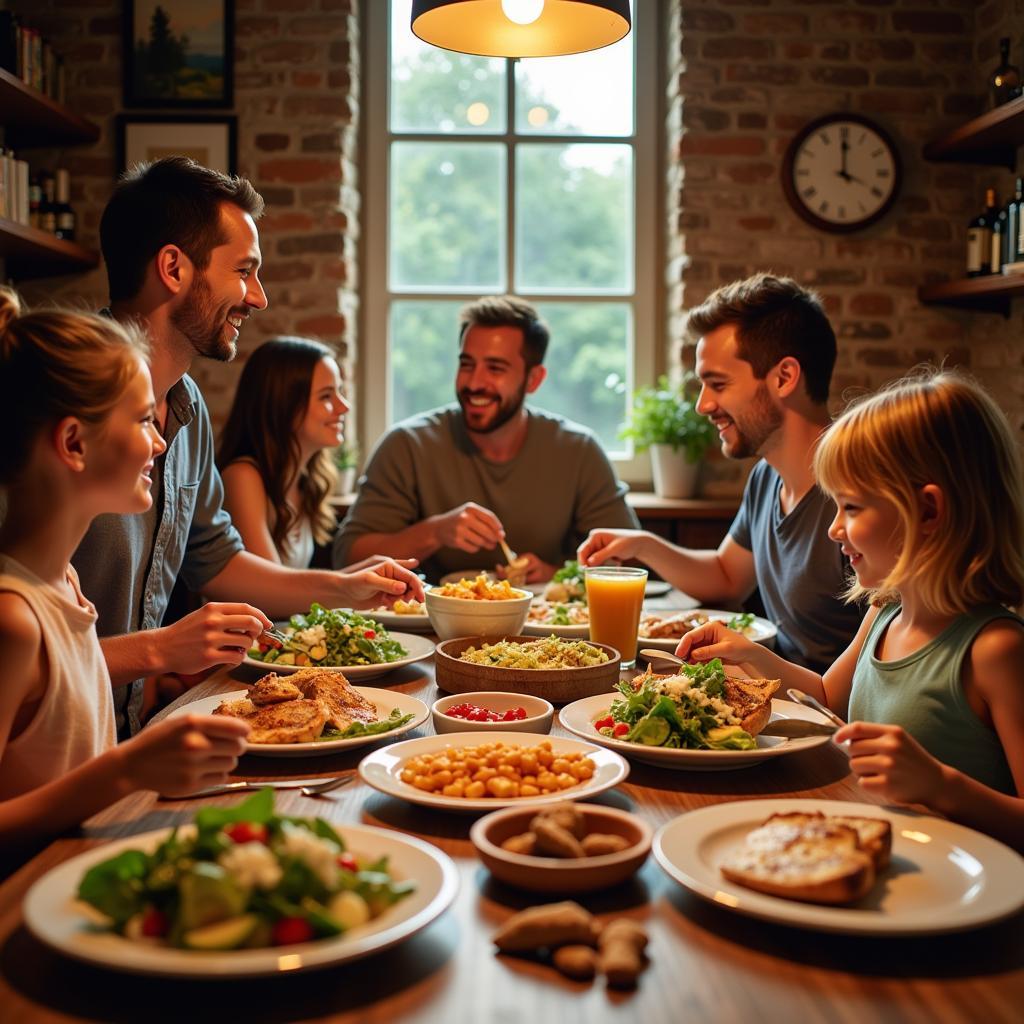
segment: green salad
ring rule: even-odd
[[[379,664],[396,661],[409,653],[378,622],[357,612],[344,609],[328,609],[314,602],[308,613],[293,615],[284,631],[294,643],[294,647],[277,648],[262,642],[248,651],[251,658],[269,664],[301,666],[355,666]]]
[[[735,615],[726,622],[726,628],[743,633],[747,631],[753,624],[755,617],[753,613],[748,612],[746,613],[739,613]]]
[[[81,879],[78,896],[109,919],[111,929],[133,940],[146,938],[184,949],[223,950],[285,945],[338,935],[376,917],[416,889],[413,881],[396,882],[389,873],[387,858],[369,861],[347,852],[345,842],[325,820],[284,817],[274,813],[273,792],[268,787],[233,808],[207,807],[197,812],[194,832],[174,830],[152,853],[130,849],[92,867]]]
[[[551,580],[546,586],[543,596],[545,600],[555,603],[587,603],[584,574],[578,562],[574,560],[567,560],[562,567],[554,573]]]
[[[642,677],[638,690],[628,682],[620,682],[617,687],[623,698],[613,701],[608,712],[594,722],[595,728],[603,735],[627,742],[671,748],[727,750],[748,750],[756,748],[756,740],[740,727],[740,718],[725,699],[725,675],[720,659],[715,659],[704,664],[682,666],[678,675],[657,679]]]

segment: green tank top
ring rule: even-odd
[[[883,608],[870,629],[856,663],[849,705],[849,719],[900,725],[938,760],[1001,792],[1016,796],[1017,790],[1005,755],[996,732],[980,721],[966,699],[961,682],[961,669],[964,658],[980,630],[995,619],[1008,618],[1021,623],[1020,618],[1002,606],[986,606],[956,618],[944,631],[912,654],[892,661],[881,661],[875,656],[881,636],[901,607],[897,603]]]

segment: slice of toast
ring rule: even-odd
[[[748,834],[743,846],[732,852],[720,866],[721,873],[728,879],[753,890],[793,900],[832,905],[853,902],[867,893],[874,884],[876,874],[871,855],[859,848],[858,831],[848,826],[834,823],[819,815],[780,815],[769,819],[766,823]]]
[[[871,856],[877,875],[887,868],[891,859],[892,831],[890,823],[886,820],[867,817],[829,815],[829,820],[855,829],[858,834],[860,848]]]

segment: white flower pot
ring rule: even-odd
[[[337,486],[337,493],[340,495],[348,495],[354,493],[357,480],[357,469],[354,467],[339,470],[339,476]]]
[[[686,460],[684,448],[674,452],[670,445],[654,444],[650,449],[655,493],[660,497],[671,498],[688,498],[693,496],[696,492],[700,463],[691,463]]]

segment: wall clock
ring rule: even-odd
[[[833,113],[812,121],[793,138],[785,155],[782,171],[782,186],[788,201],[799,216],[819,230],[838,233],[857,231],[879,220],[896,201],[901,181],[901,164],[896,146],[882,128],[869,119],[851,113]]]

